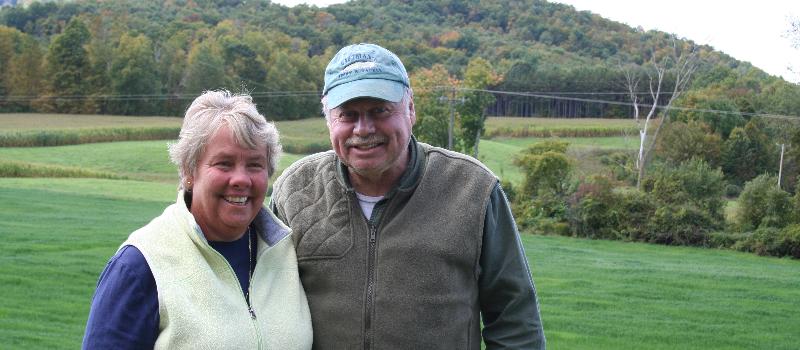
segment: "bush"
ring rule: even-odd
[[[729,198],[733,198],[739,196],[742,190],[743,189],[739,186],[734,184],[727,184],[725,187],[725,196]]]
[[[581,237],[611,239],[619,239],[620,214],[617,205],[619,201],[618,195],[613,192],[613,185],[609,179],[601,176],[589,177],[586,182],[580,184],[570,200],[571,205],[570,222],[576,235]]]
[[[718,169],[712,169],[703,159],[693,158],[692,160],[682,163],[676,167],[662,164],[660,168],[655,171],[651,171],[649,176],[645,179],[643,188],[654,196],[656,200],[665,204],[678,206],[691,205],[705,212],[712,218],[719,221],[723,221],[723,202],[722,198],[724,181],[722,172]]]
[[[791,225],[784,228],[780,231],[777,241],[777,247],[776,256],[790,256],[797,259],[800,259],[800,225],[796,224],[795,225]]]
[[[707,235],[708,239],[708,247],[713,248],[727,249],[732,248],[736,245],[736,243],[745,239],[749,235],[745,233],[733,233],[718,231],[716,232],[711,232]]]
[[[737,213],[737,224],[740,230],[745,231],[760,227],[771,227],[780,228],[785,226],[790,222],[790,218],[793,210],[789,193],[777,187],[777,177],[766,174],[762,174],[746,184],[738,200],[739,205]]]
[[[749,234],[742,240],[738,242],[733,247],[738,250],[755,253],[762,256],[771,255],[778,250],[778,242],[779,229],[772,227],[762,227]]]
[[[611,154],[601,156],[600,163],[608,167],[614,179],[620,181],[624,181],[631,184],[635,183],[638,173],[635,167],[634,159],[632,154],[628,152],[615,152]]]
[[[670,245],[707,246],[708,236],[709,233],[719,228],[719,221],[711,217],[708,212],[695,207],[691,205],[677,205],[673,206],[664,206],[657,208],[648,225],[646,236],[648,242]]]

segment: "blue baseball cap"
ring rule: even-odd
[[[378,45],[366,43],[345,46],[335,55],[326,68],[323,95],[327,95],[328,108],[335,108],[352,99],[362,97],[371,97],[393,102],[399,102],[402,98],[406,88],[410,86],[408,75],[400,59],[390,51]]]

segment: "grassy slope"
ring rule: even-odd
[[[610,241],[596,241],[557,237],[523,236],[536,281],[550,349],[795,349],[800,338],[800,318],[795,317],[800,310],[797,301],[800,296],[800,261],[759,257],[749,254],[696,248],[672,247]]]
[[[536,282],[550,349],[702,349],[715,348],[738,349],[794,349],[799,339],[796,330],[800,328],[797,301],[800,297],[800,261],[760,257],[734,252],[628,243],[525,235],[523,239]],[[91,297],[98,276],[108,258],[131,231],[158,215],[174,196],[173,185],[131,181],[83,179],[0,179],[0,232],[5,243],[0,246],[0,281],[4,294],[0,301],[0,344],[13,348],[77,348],[80,343]]]

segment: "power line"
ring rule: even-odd
[[[168,100],[174,99],[181,100],[195,99],[200,93],[184,93],[182,94],[113,94],[91,95],[60,95],[56,96],[46,95],[42,96],[24,95],[15,95],[0,97],[0,102],[29,102],[40,99],[77,101],[84,100],[127,101]],[[625,95],[629,93],[613,92],[521,92],[481,89],[460,88],[454,88],[459,91],[474,92],[484,92],[499,95],[530,97],[566,101],[571,101],[633,107],[634,103],[593,98],[562,96],[558,95]],[[674,110],[729,115],[742,115],[796,121],[800,121],[800,116],[765,113],[730,111],[710,109],[669,106]],[[295,91],[276,91],[254,92],[249,93],[250,97],[257,98],[309,97],[320,97],[322,92],[315,90],[299,90]],[[453,89],[452,87],[440,86],[416,88],[420,90]],[[650,108],[653,104],[639,104],[640,107]],[[666,109],[666,106],[656,105],[658,109]]]
[[[606,100],[557,96],[537,93],[517,92],[512,92],[495,90],[460,88],[461,91],[486,92],[494,94],[502,94],[506,95],[534,97],[548,99],[562,100],[617,105],[633,107],[635,105],[630,102],[612,101]],[[800,116],[772,114],[766,113],[745,112],[695,108],[671,106],[668,108],[681,111],[700,112],[718,114],[724,114],[754,116],[768,118],[789,120],[796,121],[800,121]],[[639,104],[639,106],[648,108],[654,106],[651,104]],[[666,109],[666,106],[656,105],[657,109]]]

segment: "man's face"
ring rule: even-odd
[[[397,178],[403,173],[407,164],[408,156],[407,148],[415,118],[413,103],[410,99],[405,106],[402,102],[396,103],[373,98],[358,98],[347,102],[331,110],[328,124],[332,146],[339,158],[347,165],[351,172],[368,179],[378,179],[382,177]]]

